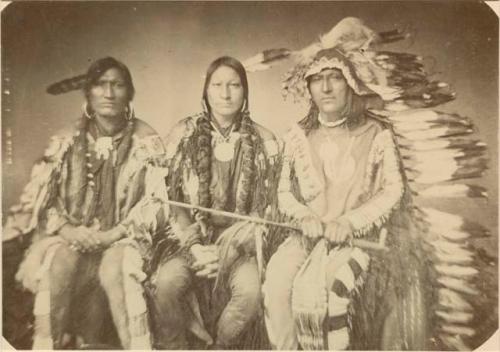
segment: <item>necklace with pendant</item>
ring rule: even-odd
[[[222,134],[217,127],[212,121],[211,123],[215,132],[213,136],[214,145],[213,150],[216,159],[222,162],[227,162],[233,159],[234,155],[235,143],[237,139],[236,133],[233,132],[234,124],[231,127],[231,131],[227,137]]]

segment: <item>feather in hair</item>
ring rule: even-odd
[[[254,72],[259,71],[266,70],[270,68],[274,65],[289,58],[292,53],[289,49],[283,48],[277,49],[271,49],[265,50],[247,59],[243,63],[243,65],[248,72]]]
[[[79,90],[83,88],[87,78],[86,74],[83,74],[59,81],[48,86],[46,90],[49,94],[56,95],[63,94],[75,90]]]

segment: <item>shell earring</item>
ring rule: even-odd
[[[127,112],[126,119],[127,121],[131,121],[135,116],[135,112],[133,106],[131,102],[129,102],[128,106],[126,108],[126,114]]]
[[[204,98],[203,100],[202,98],[201,103],[202,109],[205,114],[208,115],[209,113],[208,107]]]
[[[241,110],[241,112],[246,112],[248,107],[247,106],[247,101],[248,100],[244,99]]]
[[[88,108],[88,103],[86,102],[84,102],[82,106],[83,113],[86,118],[90,120],[93,117],[90,113],[89,115]]]

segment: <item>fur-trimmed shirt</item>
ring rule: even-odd
[[[34,231],[33,241],[56,235],[61,227],[68,223],[75,226],[95,224],[102,209],[93,209],[96,205],[95,197],[96,181],[104,160],[112,158],[115,165],[113,183],[113,226],[121,225],[125,227],[128,238],[136,243],[145,258],[149,258],[151,254],[151,247],[159,218],[165,218],[163,206],[155,200],[166,196],[164,184],[167,169],[162,167],[165,152],[161,139],[151,127],[141,120],[135,119],[129,123],[132,128],[126,148],[114,147],[116,136],[105,138],[96,138],[86,126],[91,124],[80,119],[75,129],[53,136],[41,160],[34,165],[29,182],[24,188],[18,203],[10,208],[3,234],[3,241]],[[85,219],[88,213],[96,214],[90,219]]]
[[[269,205],[273,202],[272,195],[276,193],[277,176],[277,163],[280,153],[280,147],[275,135],[263,127],[252,121],[253,131],[251,142],[255,150],[255,155],[249,166],[254,176],[254,182],[247,186],[242,186],[245,181],[245,163],[242,144],[243,135],[236,131],[236,140],[234,144],[234,157],[230,160],[224,161],[218,160],[213,150],[207,159],[211,162],[210,173],[209,191],[211,200],[209,207],[233,212],[237,210],[237,203],[242,189],[246,187],[250,189],[248,210],[244,213],[263,217]],[[196,154],[201,152],[197,147],[195,139],[198,127],[197,120],[204,117],[203,113],[183,119],[176,124],[167,138],[166,154],[169,161],[169,183],[168,181],[170,199],[176,200],[200,206],[198,192],[200,185],[200,177],[195,166],[196,160]],[[224,228],[232,223],[226,218],[212,215],[211,220],[213,225]],[[192,240],[187,240],[188,245],[192,244]],[[216,143],[212,138],[212,148]],[[216,133],[212,130],[212,135]]]

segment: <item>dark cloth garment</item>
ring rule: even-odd
[[[82,120],[82,126],[79,130],[78,135],[68,153],[68,173],[73,176],[67,178],[66,184],[62,185],[66,192],[65,207],[68,211],[71,220],[77,225],[82,224],[86,226],[91,226],[94,219],[98,218],[101,230],[107,230],[115,226],[118,221],[115,210],[116,200],[115,189],[121,166],[127,159],[131,145],[134,128],[132,123],[126,124],[124,128],[112,137],[107,136],[99,130],[94,120]],[[97,141],[103,137],[109,137],[114,151],[106,158],[101,157],[94,148],[89,148],[89,142]],[[94,182],[89,185],[90,181]]]
[[[161,348],[188,348],[205,347],[213,343],[214,348],[231,349],[235,348],[252,349],[264,347],[255,333],[263,323],[260,290],[260,275],[255,254],[255,233],[245,232],[245,244],[234,250],[237,240],[234,235],[239,223],[224,216],[201,214],[203,218],[195,217],[183,211],[183,218],[190,218],[190,228],[199,225],[196,231],[179,230],[184,242],[184,257],[166,258],[152,281],[156,291],[159,319],[164,325],[157,337]],[[277,144],[274,153],[269,153],[265,145],[266,141],[276,144],[274,136],[256,124],[246,116],[235,122],[234,135],[225,136],[230,139],[234,137],[234,155],[230,160],[220,161],[212,149],[217,147],[217,133],[206,114],[181,120],[168,138],[167,155],[172,151],[168,183],[170,199],[236,213],[263,216],[275,189],[270,179],[273,159],[278,153]],[[195,244],[215,246],[219,257],[219,270],[216,281],[196,278],[190,265],[192,260],[188,250]],[[200,314],[195,314],[194,310],[198,309]]]
[[[107,303],[105,293],[99,282],[98,271],[102,258],[102,253],[81,256],[76,252],[62,245],[55,254],[54,263],[58,267],[57,278],[51,282],[51,315],[55,320],[60,319],[64,316],[64,322],[56,321],[51,326],[65,329],[56,332],[53,328],[53,335],[57,336],[55,341],[62,341],[62,336],[66,333],[82,336],[84,341],[91,342],[103,341],[106,334],[102,334],[106,319],[110,321],[111,317]],[[115,345],[119,346],[119,342],[115,341]],[[58,261],[65,264],[59,265]],[[65,346],[54,346],[60,348]]]
[[[8,276],[10,285],[4,285],[4,292],[15,292],[14,273],[17,269],[16,279],[27,290],[39,297],[45,313],[34,315],[38,317],[50,312],[52,343],[56,346],[66,345],[64,336],[78,331],[87,343],[108,343],[108,341],[100,341],[100,337],[116,336],[110,316],[104,317],[109,310],[106,304],[109,299],[105,286],[111,281],[99,282],[98,266],[93,254],[82,254],[85,260],[78,259],[66,265],[58,266],[50,261],[59,257],[49,255],[56,246],[67,246],[57,232],[66,224],[77,226],[83,225],[101,231],[109,230],[120,224],[126,237],[122,239],[123,245],[114,246],[101,253],[113,252],[119,247],[129,246],[124,253],[115,253],[115,258],[131,257],[135,260],[126,270],[136,270],[137,281],[128,285],[140,286],[139,277],[148,265],[153,240],[163,223],[164,216],[162,206],[146,197],[146,179],[164,175],[161,165],[164,150],[158,135],[140,119],[125,120],[123,129],[113,136],[107,136],[96,128],[95,121],[84,118],[78,121],[76,129],[71,132],[54,136],[42,159],[33,168],[30,181],[23,190],[19,203],[11,208],[4,229],[4,239],[16,240],[27,238],[30,245],[22,263],[14,263]],[[123,269],[121,261],[115,260],[111,269]],[[4,306],[20,304],[20,300],[3,301]],[[70,261],[76,253],[69,251],[63,258]],[[46,292],[50,292],[52,304],[46,301]],[[150,223],[146,223],[142,213],[148,213]],[[41,281],[50,281],[51,285],[42,287]],[[124,308],[114,317],[128,313]],[[4,326],[12,326],[12,321],[4,321]],[[143,336],[131,336],[136,342]],[[119,299],[114,301],[114,307],[121,304]],[[55,323],[59,317],[63,320],[63,324]],[[44,332],[43,341],[50,339]],[[50,273],[52,269],[61,272]],[[7,337],[10,342],[12,335]]]
[[[2,299],[3,303],[2,312],[2,334],[15,349],[22,350],[29,349],[32,345],[33,323],[33,309],[34,297],[31,293],[21,289],[15,282],[15,274],[24,256],[24,252],[28,247],[30,243],[30,236],[24,236],[2,242],[2,284],[3,290]]]
[[[202,348],[197,340],[189,330],[189,324],[192,319],[193,312],[187,303],[186,298],[194,288],[198,288],[197,293],[200,293],[199,283],[193,274],[186,258],[182,256],[176,256],[161,266],[156,281],[156,294],[159,310],[158,319],[155,323],[158,333],[159,339],[156,347],[163,349],[179,349]],[[257,265],[254,257],[239,258],[237,263],[232,266],[228,281],[230,292],[230,299],[223,309],[212,329],[211,335],[215,337],[215,346],[222,349],[235,348],[243,348],[242,334],[246,333],[245,329],[255,323],[259,316],[261,296],[260,291],[260,282],[257,273]]]

